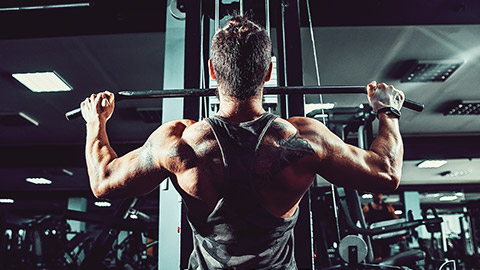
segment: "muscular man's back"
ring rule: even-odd
[[[276,118],[266,132],[261,142],[253,163],[253,179],[242,179],[250,182],[257,193],[259,201],[269,212],[278,217],[290,217],[294,212],[300,199],[312,182],[315,172],[313,159],[315,152],[308,140],[299,136],[298,131],[290,122],[280,118]],[[178,141],[169,153],[167,169],[176,175],[175,183],[191,212],[200,217],[205,217],[213,211],[219,199],[223,197],[226,188],[224,163],[219,144],[209,124],[205,120],[198,122],[185,122],[176,128],[185,129],[179,134]]]

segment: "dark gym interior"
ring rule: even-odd
[[[400,126],[405,148],[402,179],[398,190],[383,195],[382,201],[391,205],[401,223],[388,224],[388,256],[393,257],[410,252],[406,258],[379,261],[371,246],[378,238],[379,232],[363,223],[362,208],[373,201],[373,194],[334,187],[319,176],[300,205],[301,213],[296,229],[296,258],[299,269],[480,269],[480,16],[480,2],[470,0],[408,1],[346,0],[236,0],[144,0],[130,1],[44,0],[30,1],[9,0],[0,2],[0,207],[0,269],[102,269],[88,267],[94,265],[109,269],[186,269],[192,243],[184,208],[168,181],[146,196],[125,200],[100,201],[91,193],[85,162],[85,123],[83,119],[66,120],[65,113],[76,108],[90,94],[102,91],[188,89],[213,88],[206,69],[209,56],[209,42],[215,31],[215,3],[220,4],[220,25],[243,5],[243,11],[270,31],[274,50],[274,77],[268,86],[363,86],[372,81],[385,82],[403,90],[407,98],[424,104],[424,111],[418,112],[403,108]],[[124,100],[116,105],[115,112],[107,124],[112,147],[121,155],[140,146],[157,127],[168,120],[187,118],[196,120],[214,113],[217,105],[214,97],[170,99],[154,98]],[[302,114],[323,121],[333,131],[348,143],[367,147],[376,134],[378,123],[371,114],[365,94],[306,94],[304,98],[286,100],[281,96],[273,96],[265,103],[269,110],[283,117]],[[34,92],[16,79],[15,74],[56,72],[71,90],[54,92]],[[358,258],[341,248],[347,235],[352,235]],[[432,165],[422,166],[424,161],[437,161]],[[321,111],[320,106],[333,105]]]

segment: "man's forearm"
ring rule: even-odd
[[[87,130],[85,154],[90,183],[91,188],[95,195],[99,194],[98,189],[101,182],[108,174],[107,167],[109,163],[117,157],[117,155],[110,145],[106,131],[106,123],[101,121],[95,121],[91,123],[87,123]]]
[[[374,152],[384,159],[385,164],[384,173],[386,173],[394,179],[392,180],[399,182],[400,180],[403,161],[403,143],[400,132],[398,119],[384,114],[379,114],[379,129],[377,137],[372,144],[370,150]]]

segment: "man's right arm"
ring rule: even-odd
[[[396,117],[382,113],[379,116],[379,128],[378,135],[372,144],[370,150],[364,150],[354,146],[345,143],[321,123],[317,120],[305,118],[292,119],[291,121],[297,128],[302,136],[310,141],[316,153],[316,160],[315,165],[316,172],[332,183],[338,185],[365,191],[389,191],[397,188],[400,181],[403,162],[403,144],[399,127],[399,121]],[[370,84],[369,95],[373,107],[377,109],[391,105],[395,105],[399,110],[403,102],[403,94],[392,87],[388,87],[385,85],[380,85],[380,91],[393,91],[394,95],[393,99],[397,99],[399,94],[400,98],[399,104],[391,104],[385,97],[383,92],[378,94],[383,99],[379,101],[373,91],[377,90],[376,84]]]

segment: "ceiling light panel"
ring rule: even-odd
[[[419,60],[415,62],[415,63],[401,80],[401,82],[444,82],[463,64],[463,60],[447,60],[433,61]]]
[[[53,71],[54,72],[47,72],[25,73],[18,73],[12,74],[12,76],[30,90],[34,92],[50,92],[71,91],[73,88],[62,78],[57,73]]]
[[[446,164],[448,162],[445,160],[425,160],[416,165],[419,168],[438,168]]]
[[[441,176],[446,177],[453,178],[458,177],[462,177],[470,174],[471,171],[469,170],[453,170],[451,171],[447,171],[440,173]]]
[[[480,113],[480,101],[458,101],[453,104],[453,106],[448,109],[444,114],[447,115],[479,115]]]
[[[98,207],[110,207],[111,205],[111,203],[107,201],[98,201],[94,202],[94,205]]]
[[[0,203],[5,204],[10,204],[14,203],[14,200],[10,198],[0,198]]]
[[[34,184],[47,185],[52,183],[52,181],[48,179],[44,178],[26,178],[26,181]]]

